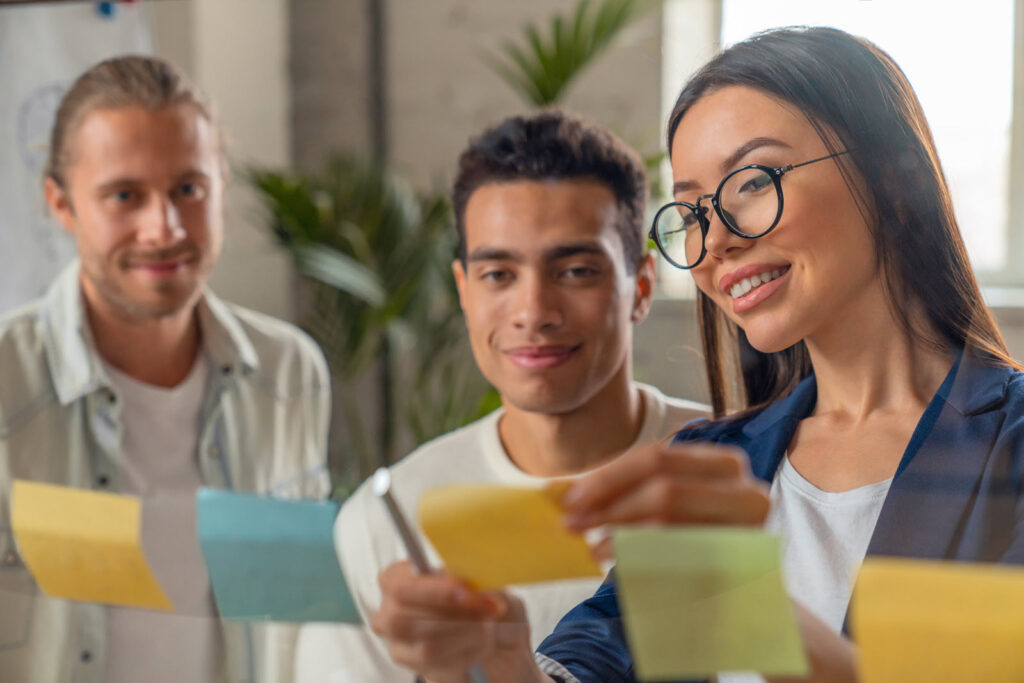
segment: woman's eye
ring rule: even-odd
[[[701,226],[696,214],[690,210],[686,210],[681,213],[681,226],[684,231],[689,232]]]
[[[773,183],[771,177],[765,174],[760,174],[745,181],[738,191],[741,193],[753,193],[764,189]]]

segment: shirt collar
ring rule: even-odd
[[[789,419],[795,422],[803,419],[809,415],[816,404],[817,390],[815,377],[813,373],[798,384],[796,388],[788,396],[771,404],[748,422],[743,429],[744,433],[751,437],[756,437],[772,427],[784,419]]]
[[[67,405],[109,384],[96,349],[85,314],[79,277],[80,265],[77,259],[62,271],[44,296],[39,315],[47,363],[58,398],[62,405]],[[202,332],[204,349],[211,359],[227,374],[237,371],[248,372],[259,368],[258,358],[252,343],[227,305],[206,289],[198,305],[198,317]]]
[[[961,356],[951,371],[954,376],[945,401],[964,416],[976,415],[999,407],[1005,402],[1010,381],[1015,372],[1012,368],[989,361],[967,348],[961,352]]]
[[[39,313],[43,340],[48,367],[58,398],[62,405],[67,405],[107,384],[106,378],[96,353],[90,330],[85,318],[79,279],[79,263],[75,261],[62,271],[46,293]]]
[[[198,315],[200,327],[203,333],[204,348],[214,363],[227,372],[239,372],[248,373],[259,369],[259,360],[254,346],[240,323],[227,304],[214,295],[210,290],[206,289],[198,305]]]

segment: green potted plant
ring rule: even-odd
[[[416,444],[467,422],[495,403],[484,381],[467,357],[467,343],[449,267],[454,254],[455,234],[449,202],[443,197],[420,197],[384,166],[345,154],[333,156],[317,174],[303,174],[253,168],[244,173],[267,209],[268,224],[278,242],[289,251],[302,283],[301,323],[323,348],[339,390],[333,396],[345,423],[346,440],[334,455],[332,469],[337,494],[341,497],[379,466],[394,461],[399,432],[405,431]],[[378,400],[370,405],[358,390],[372,376]]]

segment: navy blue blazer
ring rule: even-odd
[[[924,412],[904,452],[872,536],[866,554],[971,561],[1024,564],[1024,373],[986,364],[966,351],[956,362]],[[537,651],[561,664],[583,683],[631,682],[636,680],[622,628],[613,573],[595,595],[569,612]],[[678,433],[674,442],[699,441],[736,445],[748,452],[753,473],[767,483],[772,480],[800,421],[811,414],[816,402],[816,383],[813,375],[800,383],[792,394],[758,412],[733,419],[700,422]]]

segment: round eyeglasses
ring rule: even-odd
[[[781,218],[783,207],[782,175],[797,168],[846,154],[845,150],[800,163],[779,167],[751,164],[736,169],[725,176],[714,193],[699,196],[694,204],[683,202],[670,202],[659,209],[655,216],[649,235],[665,258],[677,268],[692,269],[702,262],[707,252],[705,243],[710,224],[707,207],[700,204],[708,198],[717,215],[728,230],[739,237],[750,239],[761,237],[774,229]]]

